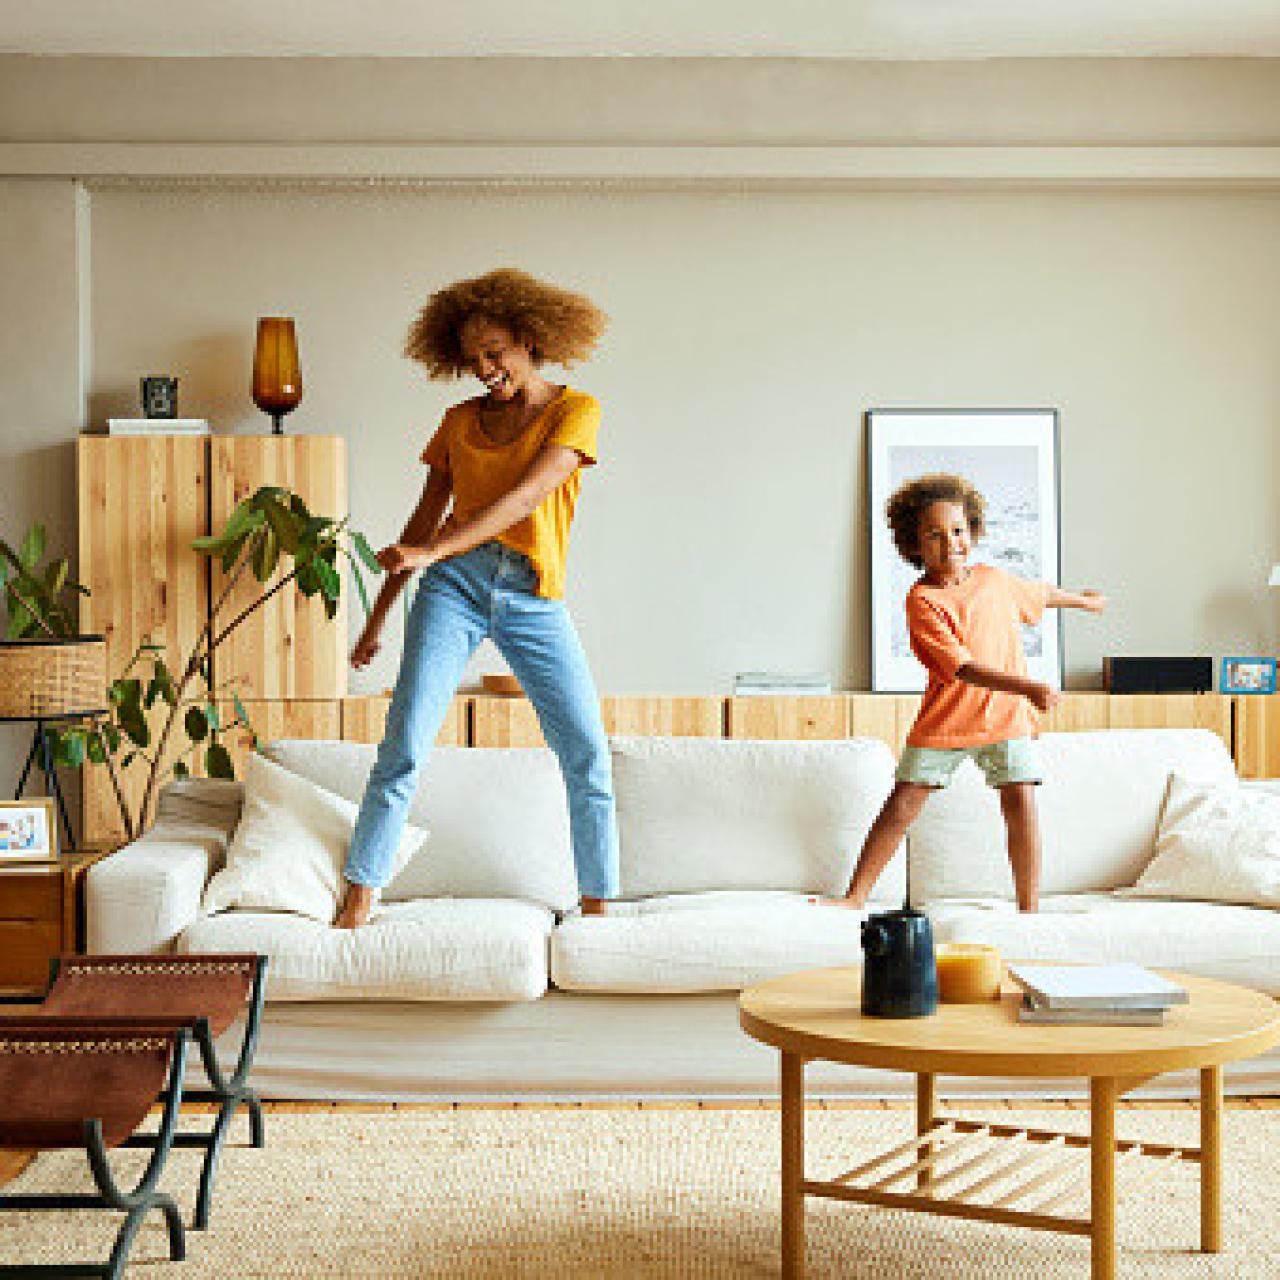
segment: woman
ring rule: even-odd
[[[434,743],[468,659],[484,638],[493,639],[535,707],[545,738],[557,756],[567,792],[574,859],[583,914],[603,914],[604,902],[618,893],[618,845],[609,754],[590,668],[562,599],[569,532],[584,465],[595,464],[600,408],[594,398],[541,376],[544,362],[568,365],[589,355],[604,329],[605,317],[589,300],[508,268],[457,283],[432,295],[409,332],[405,354],[425,365],[433,379],[475,374],[486,393],[450,408],[421,458],[431,468],[421,497],[399,540],[377,555],[388,576],[351,656],[352,666],[363,669],[376,654],[385,617],[414,570],[424,569],[409,616],[404,651],[383,737],[364,795],[344,871],[348,889],[334,925],[354,929],[368,920],[375,890],[387,882],[421,766]]]

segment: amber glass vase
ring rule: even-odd
[[[281,418],[296,407],[302,398],[302,384],[295,326],[292,318],[265,317],[258,320],[252,379],[252,399],[259,408],[272,417],[274,434],[282,434]]]

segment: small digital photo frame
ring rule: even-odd
[[[1277,660],[1272,657],[1225,657],[1222,661],[1220,687],[1221,693],[1260,694],[1274,694],[1277,688]]]

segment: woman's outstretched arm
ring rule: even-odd
[[[398,576],[464,553],[495,537],[530,515],[549,495],[566,482],[582,463],[582,457],[575,449],[559,444],[548,444],[540,451],[516,485],[503,496],[465,520],[452,521],[444,528],[420,540],[404,537],[402,542],[386,548],[378,556],[379,562],[393,575]]]
[[[405,526],[398,544],[426,544],[437,531],[452,496],[451,476],[449,471],[436,467],[431,469],[418,503]],[[387,616],[411,576],[411,568],[390,572],[381,585],[361,635],[351,655],[352,666],[359,670],[367,665],[378,650],[381,630]],[[383,563],[388,547],[377,558]]]

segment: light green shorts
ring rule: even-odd
[[[996,788],[1023,783],[1038,784],[1043,781],[1035,741],[1028,736],[977,746],[946,749],[908,746],[904,748],[895,775],[899,781],[943,789],[949,784],[956,770],[965,759],[970,759],[982,771],[989,786]]]

